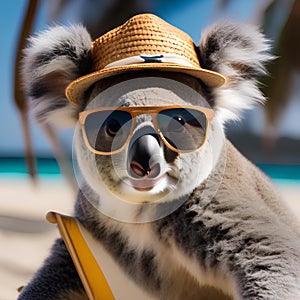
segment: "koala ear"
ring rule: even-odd
[[[227,83],[223,86],[210,91],[217,115],[222,122],[239,119],[243,110],[251,108],[255,103],[263,103],[265,99],[258,86],[257,78],[261,75],[266,73],[264,64],[274,58],[269,52],[270,48],[269,42],[259,30],[256,26],[245,24],[234,24],[226,22],[222,22],[214,25],[204,31],[199,45],[200,51],[200,62],[204,68],[218,72],[227,77]]]
[[[69,102],[65,96],[65,90],[68,84],[75,79],[90,72],[92,62],[90,53],[91,43],[91,38],[89,34],[82,25],[68,27],[56,26],[37,35],[30,38],[28,47],[24,51],[24,56],[22,68],[22,74],[26,92],[30,99],[30,107],[37,120],[42,123],[51,123],[63,127],[73,125],[76,121],[76,108]]]

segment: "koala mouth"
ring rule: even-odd
[[[135,178],[129,178],[129,182],[130,184],[135,190],[143,192],[146,192],[151,190],[163,180],[166,179],[167,175],[168,174],[164,174],[160,176],[155,178],[148,178],[146,177],[137,179]]]

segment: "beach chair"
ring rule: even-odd
[[[46,217],[50,223],[57,224],[60,233],[72,258],[88,297],[91,300],[131,300],[136,299],[151,300],[155,299],[148,295],[138,286],[131,280],[127,276],[104,247],[92,237],[92,235],[84,228],[80,222],[73,217],[54,212],[49,212]]]

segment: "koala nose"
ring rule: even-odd
[[[140,178],[146,176],[149,178],[153,178],[157,177],[160,173],[161,169],[160,157],[159,152],[160,154],[160,147],[158,138],[153,134],[147,134],[140,137],[133,142],[131,146],[129,151],[128,170],[129,175],[135,178]]]

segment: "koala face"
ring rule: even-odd
[[[107,147],[103,144],[108,143],[108,148],[122,147],[121,151],[111,153],[99,154],[89,148],[81,126],[77,126],[75,134],[76,159],[85,182],[100,196],[100,207],[109,206],[111,210],[114,202],[121,201],[134,204],[140,204],[170,202],[183,198],[189,194],[207,178],[216,164],[224,142],[222,129],[217,119],[213,118],[207,128],[207,139],[199,149],[179,152],[168,145],[173,144],[174,147],[185,147],[189,140],[190,131],[181,131],[185,128],[173,119],[178,115],[171,110],[171,117],[167,117],[168,131],[172,131],[173,137],[170,143],[166,142],[163,135],[159,133],[162,125],[156,125],[162,116],[155,111],[155,107],[169,108],[175,105],[182,106],[192,106],[209,109],[209,104],[200,93],[200,84],[198,84],[198,91],[183,83],[171,78],[153,77],[140,77],[127,80],[111,86],[101,92],[101,86],[96,84],[91,93],[91,99],[84,111],[89,112],[100,108],[109,109],[109,113],[95,114],[93,124],[89,126],[97,131],[99,147]],[[113,109],[124,108],[139,108],[139,114],[131,118],[127,110],[115,113]],[[206,132],[201,128],[197,128],[194,134],[202,142],[205,138]],[[125,142],[123,129],[129,132],[132,127],[131,133]],[[154,107],[153,111],[147,111],[146,107]],[[105,122],[105,129],[101,129]],[[111,118],[106,122],[105,118]],[[122,126],[118,123],[122,121]]]
[[[220,22],[204,30],[196,54],[202,68],[221,74],[227,79],[224,85],[217,87],[203,84],[185,74],[161,72],[159,67],[151,70],[147,70],[147,75],[134,72],[134,76],[129,72],[103,79],[91,87],[82,85],[84,97],[78,94],[70,103],[65,92],[69,84],[84,76],[94,72],[92,42],[89,33],[81,25],[68,27],[55,26],[31,38],[27,47],[24,51],[22,70],[23,81],[32,111],[39,123],[57,127],[62,127],[76,123],[79,112],[108,107],[137,107],[156,106],[167,107],[171,105],[193,105],[207,108],[209,103],[215,114],[208,127],[206,141],[201,148],[185,153],[172,149],[162,134],[158,131],[157,117],[152,111],[135,115],[131,134],[127,136],[125,143],[116,138],[110,141],[108,136],[100,141],[115,147],[118,143],[122,143],[122,151],[115,151],[108,155],[97,154],[87,147],[86,139],[79,123],[75,131],[74,145],[77,176],[82,192],[103,212],[119,219],[133,220],[132,218],[117,215],[121,211],[128,211],[129,215],[134,211],[141,211],[141,207],[152,209],[156,204],[163,203],[182,203],[184,197],[193,191],[195,187],[204,182],[213,169],[222,151],[223,143],[223,130],[219,123],[224,124],[229,120],[237,120],[241,118],[242,112],[265,100],[258,86],[257,77],[265,73],[264,64],[273,58],[269,53],[270,45],[259,30],[253,26]],[[184,145],[188,141],[185,135],[181,140],[179,134],[175,141],[170,141]],[[117,134],[118,124],[110,127],[111,137]],[[201,139],[202,132],[197,137]],[[96,133],[100,131],[95,127]]]

